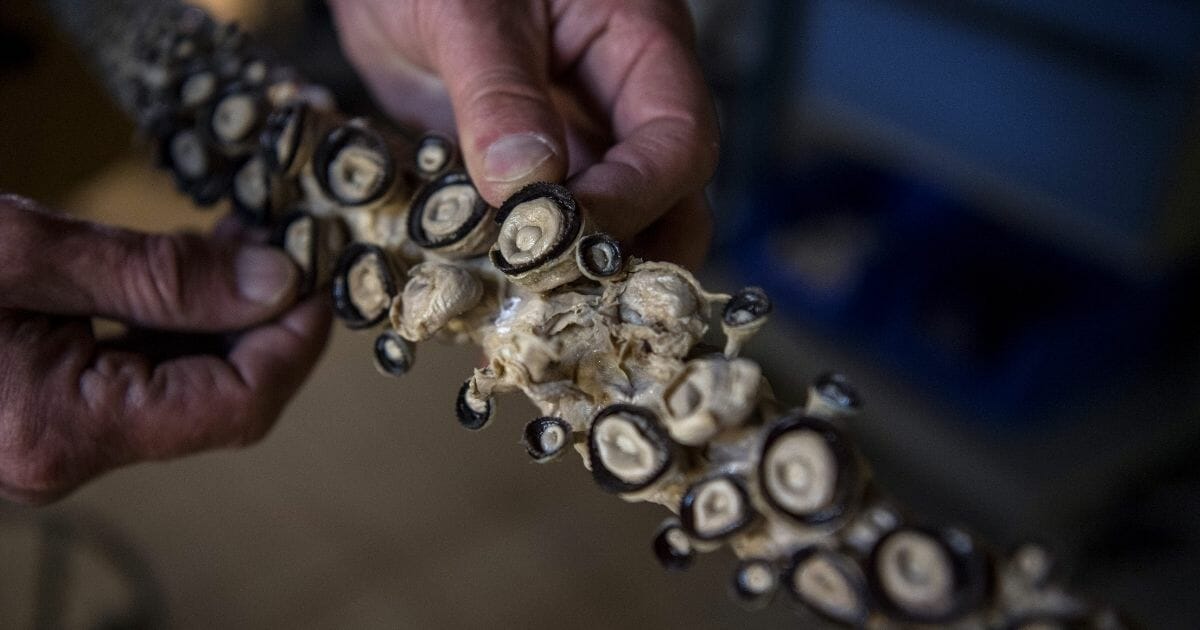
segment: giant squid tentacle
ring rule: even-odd
[[[329,287],[337,315],[350,327],[376,330],[375,359],[382,373],[399,376],[413,367],[416,344],[431,338],[479,344],[488,360],[464,382],[455,405],[458,421],[471,430],[489,426],[497,394],[519,391],[533,401],[541,415],[524,428],[524,444],[536,462],[555,460],[574,447],[602,489],[629,501],[658,502],[670,511],[652,546],[666,569],[685,569],[695,553],[728,545],[739,558],[732,591],[749,606],[765,605],[781,590],[806,614],[851,627],[942,626],[960,628],[1123,627],[1114,613],[1078,598],[1049,580],[1047,552],[1031,545],[1009,554],[995,552],[964,530],[914,520],[885,495],[844,429],[859,415],[859,394],[834,373],[815,381],[797,408],[777,399],[755,362],[738,356],[744,342],[764,325],[772,309],[768,296],[753,286],[728,295],[706,291],[689,272],[675,265],[626,257],[617,241],[596,231],[567,188],[549,183],[530,185],[498,208],[487,206],[470,182],[452,140],[431,134],[414,140],[341,115],[329,97],[252,44],[237,28],[212,21],[201,11],[170,0],[50,0],[48,4],[85,50],[120,105],[159,146],[162,165],[172,171],[180,188],[202,205],[229,198],[243,218],[274,228],[276,240],[304,272],[307,290]],[[701,344],[715,311],[726,342],[723,352]]]

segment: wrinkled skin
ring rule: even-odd
[[[251,443],[262,437],[318,358],[327,334],[328,314],[322,297],[295,306],[295,271],[281,255],[244,244],[235,228],[215,237],[146,235],[113,230],[49,214],[24,198],[0,197],[0,448],[0,497],[36,504],[56,499],[103,471],[139,461],[168,458],[210,448]],[[643,0],[516,1],[418,0],[332,0],[344,46],[386,108],[401,121],[459,133],[467,166],[484,197],[495,206],[527,182],[565,180],[601,228],[632,245],[633,252],[696,266],[703,257],[712,229],[702,190],[716,165],[716,120],[693,53],[692,25],[682,2]],[[131,325],[132,333],[114,340],[97,340],[89,322],[94,315]],[[239,268],[259,277],[253,300],[237,285]],[[238,264],[238,253],[257,252],[253,264]]]
[[[486,201],[497,206],[523,185],[536,181],[565,182],[601,229],[630,244],[632,252],[652,260],[667,260],[694,267],[703,259],[711,234],[711,218],[702,192],[717,160],[717,130],[712,103],[695,58],[691,19],[683,2],[658,0],[331,0],[344,48],[384,108],[396,118],[422,128],[457,131],[468,170]]]
[[[52,214],[26,199],[0,195],[0,365],[0,498],[38,504],[56,499],[105,470],[138,461],[168,458],[211,448],[249,444],[261,438],[308,373],[324,346],[329,320],[324,295],[295,306],[297,273],[282,253],[243,241],[240,227],[229,221],[210,239],[194,235],[148,235],[112,229]],[[101,317],[126,323],[131,331],[115,339],[97,340],[90,317]]]

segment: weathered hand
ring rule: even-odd
[[[49,213],[24,198],[0,195],[0,497],[34,504],[53,500],[108,469],[142,460],[163,459],[213,447],[247,444],[261,438],[310,370],[324,345],[329,319],[324,294],[288,310],[295,298],[297,272],[285,255],[263,246],[244,243],[227,235],[207,239],[194,235],[147,235],[103,227]],[[114,340],[98,340],[92,332],[92,315],[127,323],[131,332]],[[194,353],[197,345],[221,345],[216,353]],[[236,335],[203,334],[240,330]]]
[[[711,218],[702,192],[717,160],[717,130],[712,103],[693,52],[692,22],[683,1],[668,0],[331,0],[344,48],[386,110],[400,121],[447,131],[455,122],[468,169],[485,199],[497,205],[527,182],[564,180],[600,227],[633,246],[635,253],[695,265],[702,260],[711,236]]]

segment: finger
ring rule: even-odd
[[[0,359],[7,368],[0,373],[0,495],[26,502],[41,503],[58,498],[83,482],[111,468],[141,460],[176,456],[213,447],[248,444],[262,437],[313,366],[327,339],[329,310],[320,299],[313,299],[293,309],[278,322],[246,332],[227,360],[212,356],[187,356],[157,364],[137,353],[98,348],[86,321],[0,311]]]
[[[467,168],[484,199],[497,206],[526,184],[536,181],[562,181],[568,168],[563,126],[549,95],[549,18],[542,3],[521,4],[496,0],[468,2],[456,1],[378,6],[344,0],[331,2],[343,45],[387,111],[404,119],[412,117],[411,108],[397,102],[415,97],[417,101],[435,106],[448,96]],[[432,75],[421,76],[424,69],[432,70],[442,81],[431,84]]]
[[[97,390],[109,399],[135,401],[124,406],[124,420],[115,430],[132,437],[128,440],[129,457],[135,460],[169,458],[212,448],[247,445],[262,438],[310,372],[327,341],[330,315],[324,300],[316,296],[287,313],[278,322],[252,329],[241,337],[225,359],[209,356],[190,356],[168,361],[140,373],[138,360],[119,354],[111,354],[110,364],[96,363]]]
[[[569,171],[568,177],[574,176],[601,160],[606,150],[615,144],[609,125],[607,112],[592,111],[584,101],[585,97],[577,86],[558,84],[552,90],[552,96],[565,124]]]
[[[355,0],[329,0],[341,47],[371,91],[377,103],[393,119],[418,129],[434,130],[449,135],[456,135],[452,111],[444,85],[424,59],[424,50],[415,43],[412,33],[416,22],[412,13],[414,3],[389,5],[387,12],[380,16],[376,5]]]
[[[91,474],[95,443],[88,439],[77,418],[60,414],[59,409],[64,400],[78,400],[75,386],[62,390],[62,385],[70,382],[71,375],[84,367],[92,348],[90,330],[85,320],[67,320],[0,310],[0,363],[5,367],[0,372],[0,497],[27,503],[43,503],[56,498]]]
[[[149,235],[104,227],[47,212],[10,197],[0,199],[0,307],[67,315],[96,315],[157,329],[213,331],[244,328],[274,317],[294,299],[299,274],[285,254],[267,247],[228,240],[205,239],[195,235]]]
[[[563,122],[554,107],[549,88],[549,18],[542,3],[530,3],[530,10],[514,3],[492,0],[488,2],[456,2],[445,5],[435,20],[425,20],[422,37],[431,45],[430,61],[444,82],[453,107],[465,163],[484,199],[497,206],[526,184],[536,181],[563,181],[567,167]]]
[[[713,234],[713,219],[710,206],[702,192],[690,196],[682,201],[636,236],[631,242],[631,253],[647,260],[659,260],[673,262],[695,271],[700,268],[710,248]]]
[[[662,17],[648,16],[641,20],[616,20],[582,54],[576,66],[577,79],[593,95],[602,109],[610,112],[615,144],[604,154],[601,161],[575,176],[569,185],[579,199],[592,213],[598,224],[620,238],[630,238],[662,216],[680,200],[702,189],[717,167],[718,135],[714,108],[684,28],[662,22]]]

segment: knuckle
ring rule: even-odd
[[[0,488],[19,501],[38,504],[51,501],[61,496],[77,484],[88,469],[89,461],[73,441],[69,423],[57,422],[45,401],[36,396],[6,396],[0,415]],[[0,382],[0,390],[11,389],[14,384]]]
[[[510,114],[532,106],[540,108],[549,107],[549,97],[543,87],[535,84],[522,69],[501,65],[479,70],[464,80],[461,90],[464,108],[468,112],[482,116],[495,114],[496,109],[508,110]]]
[[[186,297],[184,276],[185,262],[184,246],[180,238],[167,235],[149,235],[142,238],[136,255],[135,267],[139,272],[128,276],[132,286],[126,288],[136,314],[143,314],[149,318],[177,320],[187,313],[185,302]]]
[[[71,486],[71,458],[67,456],[65,449],[53,443],[45,441],[32,448],[17,449],[4,455],[8,463],[4,466],[3,486],[23,502],[36,503],[45,503],[63,495]]]
[[[67,486],[67,458],[62,455],[62,449],[54,448],[40,450],[29,462],[25,467],[24,475],[19,486],[25,493],[40,497],[52,497],[61,494]]]
[[[710,179],[715,172],[719,161],[720,146],[714,123],[705,111],[677,113],[667,118],[669,129],[663,134],[661,150],[669,152],[661,155],[669,155],[674,151],[687,159],[689,180],[697,180],[701,186]]]

